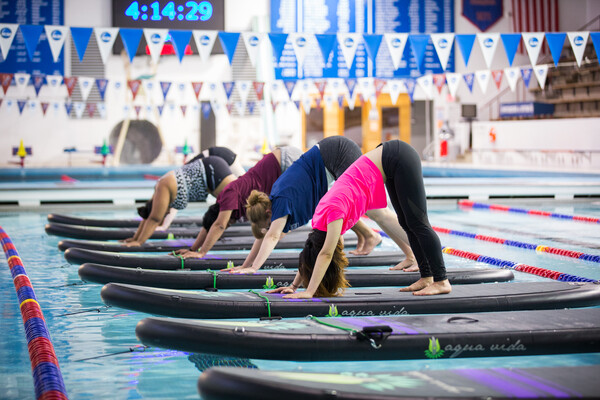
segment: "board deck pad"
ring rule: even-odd
[[[600,305],[600,285],[591,283],[579,284],[560,282],[522,282],[519,283],[455,285],[451,294],[428,296],[415,296],[408,292],[401,292],[396,288],[347,289],[343,296],[305,299],[286,299],[279,293],[270,294],[263,291],[224,291],[214,292],[165,289],[114,283],[106,284],[101,291],[102,300],[108,305],[159,315],[187,318],[222,318],[303,317],[309,315],[320,316],[369,316],[498,311],[537,309],[552,309]]]
[[[255,359],[284,359],[288,361],[333,361],[422,359],[431,362],[443,358],[517,356],[549,354],[587,353],[600,351],[600,308],[564,309],[547,310],[420,315],[315,318],[258,321],[198,320],[152,317],[141,320],[136,327],[136,336],[145,345],[189,352],[219,354],[226,356]]]
[[[60,224],[59,223],[50,223],[45,226],[46,234],[77,239],[102,240],[121,240],[133,237],[138,229],[133,227],[113,228]],[[157,230],[152,233],[150,239],[184,238],[196,238],[202,227],[170,227],[169,229],[162,231]],[[222,237],[252,237],[251,226],[242,226],[234,225],[225,230]],[[309,232],[309,227],[304,225],[293,232]]]
[[[198,380],[198,391],[204,400],[214,400],[235,398],[241,400],[252,400],[260,398],[266,400],[300,400],[311,399],[322,400],[339,399],[379,399],[384,400],[407,399],[440,399],[545,398],[594,398],[600,393],[600,365],[585,366],[516,368],[465,369],[438,370],[397,371],[330,373],[316,373],[285,371],[269,371],[244,368],[222,367],[214,367],[205,371]]]
[[[261,289],[288,286],[292,283],[296,272],[295,270],[260,270],[252,274],[232,274],[225,271],[194,271],[184,270],[162,271],[134,268],[117,267],[90,263],[85,263],[79,267],[79,276],[85,281],[104,284],[109,283],[122,283],[174,289]],[[352,287],[389,286],[407,286],[419,279],[419,272],[413,272],[391,271],[387,269],[361,268],[348,268],[345,275]],[[447,270],[447,276],[452,284],[470,284],[486,282],[496,282],[512,280],[514,276],[511,270],[503,269],[481,268],[457,268]]]
[[[74,216],[63,214],[52,213],[47,216],[48,222],[70,225],[122,228],[128,227],[133,228],[137,228],[141,222],[141,218],[117,219],[100,219]],[[202,217],[177,217],[171,222],[171,226],[202,227]]]
[[[72,247],[94,250],[117,252],[168,252],[184,248],[190,248],[194,242],[194,238],[184,239],[162,240],[154,240],[145,242],[142,246],[128,247],[121,243],[95,240],[63,239],[58,244],[58,248],[63,251]],[[250,250],[254,241],[254,237],[250,236],[242,237],[223,237],[218,240],[211,250]],[[308,232],[292,232],[281,239],[276,246],[277,249],[283,249],[302,248],[308,236]],[[357,243],[357,239],[354,233],[349,232],[344,235],[345,247],[355,247]]]
[[[132,254],[91,250],[74,248],[65,250],[64,257],[70,264],[81,264],[89,262],[99,264],[132,268],[140,268],[160,270],[188,269],[193,270],[219,269],[226,268],[230,260],[237,266],[244,262],[249,253],[235,253],[209,254],[202,259],[194,258],[183,259],[169,254]],[[357,255],[347,254],[349,265],[354,267],[363,266],[393,266],[405,258],[401,251],[381,251],[377,250],[367,255]],[[263,266],[262,269],[298,268],[300,251],[276,252],[271,254]]]

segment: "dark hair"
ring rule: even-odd
[[[269,217],[267,213],[271,208],[271,202],[268,195],[263,192],[256,190],[252,190],[252,191],[248,198],[245,206],[246,210],[246,214],[251,223],[252,232],[255,238],[260,239],[264,238],[265,235],[257,224],[263,221],[268,221]]]
[[[214,203],[216,204],[211,205],[206,212],[203,217],[202,221],[202,225],[208,232],[216,220],[220,211],[220,207],[218,203]]]
[[[337,244],[329,266],[314,295],[317,297],[326,297],[337,296],[343,293],[345,289],[350,286],[344,275],[344,269],[348,266],[348,261],[343,250],[343,245],[340,238]],[[311,278],[317,258],[323,246],[326,236],[326,232],[315,229],[308,235],[304,248],[299,256],[299,271],[302,281],[303,286],[307,289]]]
[[[152,208],[152,199],[149,199],[144,205],[137,208],[138,215],[145,220],[146,219],[148,218],[151,212]]]

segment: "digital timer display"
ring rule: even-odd
[[[113,26],[120,27],[151,28],[186,29],[219,30],[224,30],[224,0],[142,0],[113,0]]]

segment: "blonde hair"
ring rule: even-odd
[[[263,238],[264,234],[256,224],[260,222],[265,221],[268,217],[267,213],[271,208],[271,202],[267,194],[264,193],[257,190],[253,190],[247,199],[245,209],[246,207],[246,215],[252,224],[252,231],[254,236],[259,239]]]

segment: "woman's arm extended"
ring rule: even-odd
[[[129,247],[134,246],[138,246],[142,244],[151,237],[154,232],[161,222],[168,209],[171,197],[167,184],[163,182],[158,184],[157,184],[153,198],[153,203],[151,212],[147,219],[141,223],[137,230],[133,241],[130,241],[124,244]]]
[[[260,245],[260,249],[254,260],[249,260],[251,253],[244,262],[244,265],[252,263],[250,266],[232,271],[235,273],[251,273],[255,272],[262,267],[276,246],[280,239],[288,217],[287,215],[270,222],[271,224],[265,236],[262,240],[262,244]]]
[[[217,241],[223,234],[229,223],[232,214],[232,210],[223,210],[225,211],[220,211],[215,221],[208,232],[205,239],[200,248],[197,252],[193,251],[188,252],[183,255],[184,258],[203,258],[212,248]],[[196,242],[198,242],[198,238]]]
[[[327,226],[327,231],[325,241],[322,248],[317,257],[308,286],[305,291],[295,293],[284,296],[284,298],[312,298],[320,284],[329,266],[339,240],[341,235],[341,231],[343,223],[342,218],[329,223]]]

